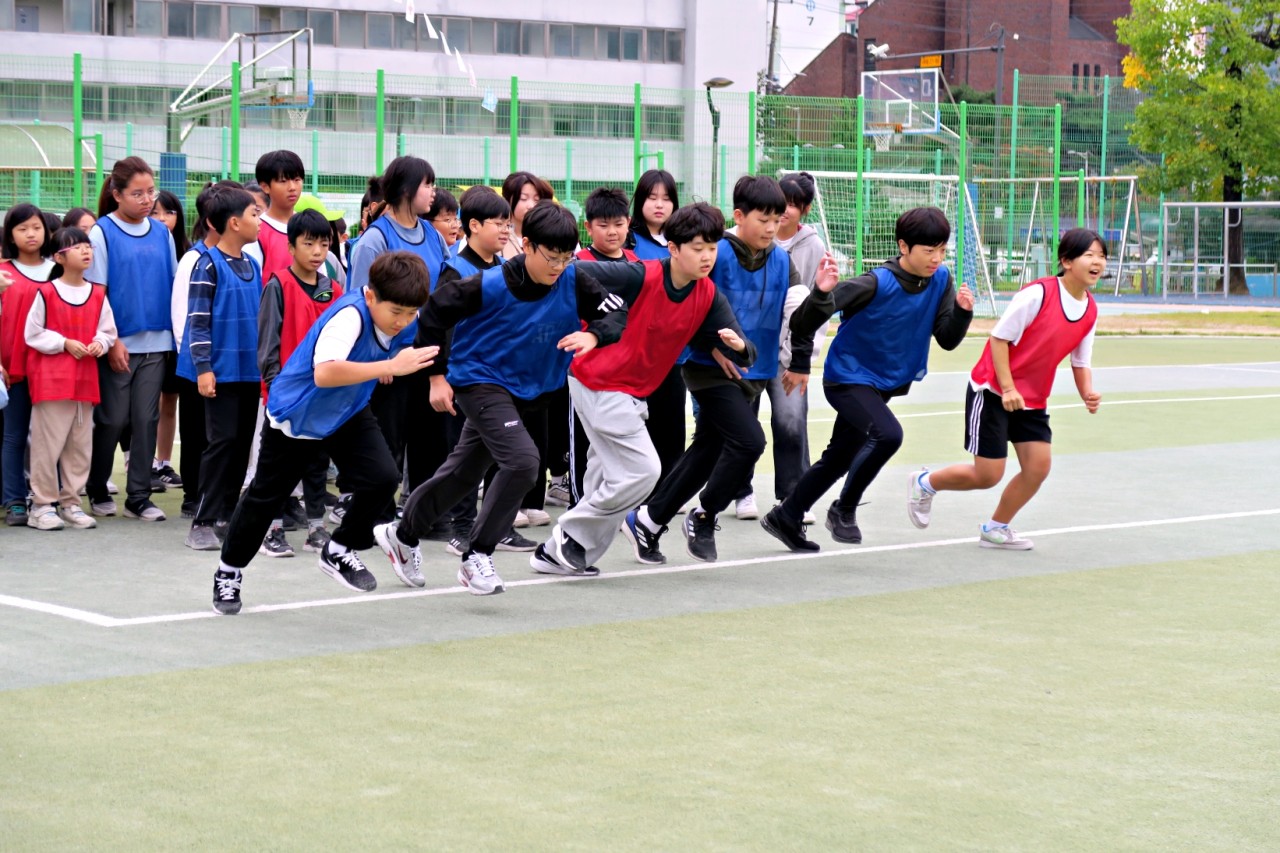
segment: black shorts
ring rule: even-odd
[[[1008,454],[1008,444],[1036,441],[1051,443],[1051,432],[1047,409],[1026,409],[1010,412],[1004,409],[1001,396],[987,389],[976,393],[970,384],[966,391],[965,450],[974,456],[991,459],[1005,459]]]
[[[165,394],[175,394],[179,393],[182,387],[180,377],[176,374],[177,358],[177,353],[172,351],[167,353],[166,362],[166,369],[164,378],[162,382],[161,392]]]

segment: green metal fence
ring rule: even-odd
[[[903,189],[885,173],[952,176],[951,182],[968,188],[956,198],[955,222],[971,207],[973,226],[957,229],[957,254],[980,254],[995,285],[1012,286],[1046,264],[1059,231],[1079,223],[1103,230],[1112,241],[1130,234],[1143,252],[1127,183],[1101,178],[1131,174],[1154,158],[1133,148],[1126,135],[1138,97],[1114,80],[1019,76],[1011,106],[942,104],[938,133],[875,139],[864,134],[863,105],[858,100],[757,96],[753,93],[535,82],[515,78],[475,80],[376,73],[314,73],[315,101],[302,128],[292,128],[285,110],[249,103],[234,111],[228,103],[199,117],[174,119],[168,106],[202,71],[199,66],[8,55],[0,59],[0,130],[6,141],[0,166],[0,203],[33,199],[55,213],[83,203],[94,208],[104,169],[121,157],[137,154],[158,167],[165,151],[185,154],[187,203],[209,178],[250,177],[259,154],[284,147],[302,156],[310,191],[356,197],[393,156],[409,152],[431,160],[445,188],[497,183],[514,168],[529,170],[549,179],[561,200],[575,208],[597,185],[631,188],[642,170],[660,165],[676,175],[683,200],[703,198],[730,210],[732,185],[741,174],[804,170],[850,176],[820,180],[832,242],[845,244],[851,267],[873,261],[899,207],[923,196]],[[1146,199],[1147,237],[1155,238],[1156,200]],[[233,99],[235,76],[206,97]]]

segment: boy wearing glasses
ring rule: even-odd
[[[447,248],[446,260],[457,257],[459,250],[459,239],[462,233],[458,200],[449,191],[437,188],[431,206],[428,211],[426,217],[443,239]]]
[[[328,220],[317,210],[303,210],[289,220],[287,234],[291,265],[270,277],[262,292],[257,320],[258,336],[257,359],[262,378],[262,399],[265,406],[269,398],[269,387],[285,363],[330,304],[342,294],[342,287],[321,273],[329,251],[331,230]],[[302,485],[309,532],[303,546],[305,551],[319,553],[330,538],[323,524],[328,458],[322,456],[313,459],[303,476]],[[271,557],[292,557],[294,552],[283,532],[283,505],[270,527],[258,552]]]
[[[498,471],[488,487],[457,577],[472,595],[502,593],[504,585],[494,568],[492,554],[501,539],[509,533],[522,500],[538,477],[541,454],[524,426],[524,414],[538,397],[563,384],[571,359],[619,340],[627,322],[625,304],[578,266],[569,266],[578,237],[577,221],[569,211],[552,201],[542,201],[523,218],[522,253],[499,267],[437,287],[419,317],[418,344],[441,347],[431,374],[431,404],[438,411],[463,412],[467,418],[458,444],[434,476],[410,495],[402,521],[376,526],[374,536],[397,570],[412,572],[422,559],[417,542],[466,495],[474,494],[488,468],[496,463]]]

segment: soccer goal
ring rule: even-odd
[[[951,224],[952,234],[949,244],[949,261],[954,274],[959,260],[960,272],[957,277],[975,292],[975,312],[982,316],[996,316],[996,309],[986,250],[975,209],[972,188],[961,220],[958,176],[885,172],[865,172],[862,177],[862,198],[858,199],[858,179],[856,173],[813,171],[817,191],[810,224],[817,227],[840,264],[842,275],[860,274],[898,256],[895,234],[896,219],[904,212],[915,207],[933,206],[943,210]],[[858,256],[862,257],[862,269],[855,269]],[[862,214],[859,233],[859,208]]]

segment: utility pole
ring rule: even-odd
[[[773,0],[772,18],[769,45],[769,53],[765,85],[765,95],[773,92],[774,83],[775,61],[777,38],[777,25],[779,0]]]
[[[995,104],[998,106],[1003,104],[1004,82],[1004,66],[1006,29],[1000,24],[998,40],[995,49],[997,53],[997,65],[995,95]]]

